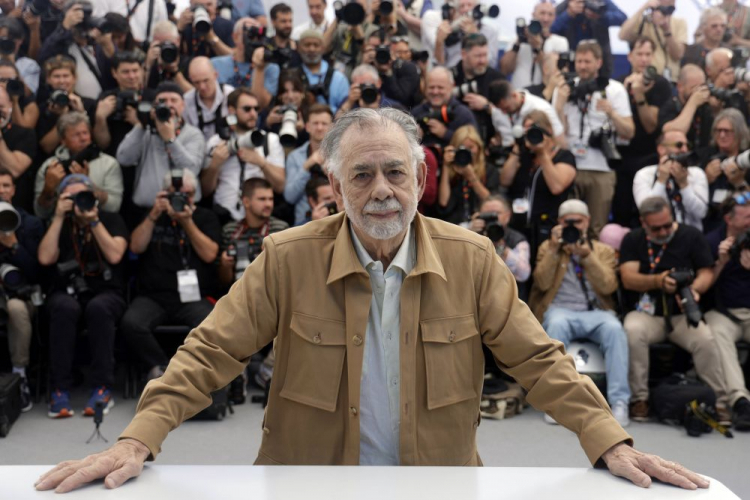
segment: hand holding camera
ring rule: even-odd
[[[84,13],[82,5],[76,5],[68,9],[62,22],[62,26],[65,30],[69,31],[75,27],[83,22],[84,18]]]
[[[688,172],[687,167],[685,167],[676,161],[670,160],[669,165],[669,171],[670,175],[674,180],[680,189],[685,189],[688,185]]]
[[[155,199],[154,203],[149,214],[149,217],[153,223],[164,213],[167,212],[169,205],[168,193],[165,191],[160,191],[157,195]]]
[[[212,161],[216,162],[220,165],[230,158],[230,152],[229,147],[226,141],[222,141],[217,144],[213,150],[212,155]]]
[[[169,108],[169,117],[167,117],[166,111],[158,112],[159,105],[158,105],[152,109],[150,114],[153,122],[159,135],[163,141],[168,142],[176,138],[176,125],[171,108]],[[137,111],[132,108],[128,108],[128,110],[132,110],[135,115],[137,121]]]
[[[311,216],[311,220],[319,220],[324,218],[332,214],[332,209],[336,210],[335,202],[333,202],[333,208],[329,202],[321,202],[312,209]],[[333,213],[336,213],[335,210]]]
[[[262,171],[263,167],[264,169],[265,159],[262,154],[261,154],[253,148],[240,148],[237,152],[238,158],[243,162],[259,166]]]
[[[59,160],[55,159],[48,167],[45,173],[45,183],[44,190],[51,193],[54,193],[62,180],[67,175],[63,165]]]
[[[447,127],[442,121],[432,118],[427,121],[427,126],[431,134],[439,138],[444,138],[447,131]]]
[[[693,90],[693,91],[688,99],[687,104],[693,106],[697,108],[708,102],[711,96],[710,89],[706,86],[701,86]]]
[[[352,83],[350,86],[349,94],[347,99],[350,107],[355,106],[359,101],[361,97],[361,89],[360,84],[356,83]]]
[[[720,266],[724,266],[726,264],[731,260],[732,256],[732,252],[735,242],[735,237],[729,236],[719,244],[718,251],[718,257],[717,262]]]

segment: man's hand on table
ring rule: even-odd
[[[710,483],[706,479],[677,463],[665,460],[657,456],[640,452],[624,443],[619,443],[608,450],[601,456],[612,474],[629,480],[638,486],[646,488],[650,486],[653,477],[663,482],[675,485],[685,489],[708,488]]]
[[[36,490],[48,490],[54,488],[56,493],[66,493],[92,481],[103,478],[105,486],[110,489],[117,488],[129,479],[138,476],[142,472],[143,466],[150,453],[149,449],[139,441],[132,439],[123,439],[108,449],[100,453],[89,456],[82,460],[76,460],[62,462],[39,478],[35,484]]]

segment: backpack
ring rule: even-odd
[[[711,388],[696,380],[688,378],[683,374],[675,373],[661,381],[651,392],[651,408],[653,413],[662,422],[674,425],[683,425],[686,412],[686,406],[695,399],[699,404],[704,403],[707,408],[715,408],[716,396]]]

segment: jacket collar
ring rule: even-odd
[[[350,234],[348,217],[344,215],[341,219],[341,224],[335,241],[332,262],[327,281],[328,285],[351,274],[361,274],[368,276],[358,257]],[[416,264],[409,275],[414,276],[430,272],[436,274],[446,281],[445,271],[433,241],[426,227],[425,220],[421,214],[417,213],[413,223],[413,228],[416,234]]]

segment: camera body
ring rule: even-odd
[[[360,84],[360,88],[361,96],[362,101],[367,104],[372,104],[376,102],[378,98],[379,91],[375,84]],[[295,118],[295,124],[296,122],[296,116]]]
[[[28,11],[35,16],[39,16],[45,13],[49,10],[50,0],[33,0],[24,4],[24,11]]]
[[[16,209],[14,208],[12,204],[4,201],[0,201],[0,232],[7,234],[15,232],[20,227],[21,221],[20,215]]]
[[[731,248],[729,253],[733,259],[739,259],[742,251],[750,249],[750,231],[747,231],[736,238],[734,243]]]
[[[532,146],[536,146],[542,143],[544,139],[548,134],[544,129],[533,123],[528,129],[525,134],[525,141],[532,145]]]
[[[64,107],[69,106],[70,101],[68,92],[59,89],[57,90],[53,90],[48,99],[48,104],[56,106],[60,108]]]
[[[575,226],[575,221],[571,220],[564,220],[565,225],[562,229],[562,240],[564,244],[569,244],[574,245],[580,242],[584,242],[581,231]]]
[[[82,212],[86,212],[91,210],[97,205],[97,201],[93,191],[86,190],[80,191],[73,196],[74,205]]]
[[[690,287],[694,279],[694,273],[690,270],[685,269],[681,270],[676,270],[669,273],[669,277],[675,280],[682,307],[683,312],[686,316],[688,324],[693,327],[697,327],[702,319],[702,313],[692,294]]]
[[[100,156],[101,152],[96,143],[92,142],[85,148],[74,155],[66,159],[60,159],[59,161],[65,170],[66,174],[70,174],[70,167],[73,162],[77,162],[80,166],[84,166],[84,162],[90,162],[96,159]]]
[[[648,86],[652,84],[656,79],[658,75],[658,71],[655,67],[650,65],[651,66],[646,67],[643,73],[643,85]]]
[[[466,167],[472,163],[473,157],[472,153],[469,149],[464,146],[459,146],[456,150],[453,164],[454,163],[457,166],[462,167]]]
[[[235,281],[240,279],[249,265],[260,255],[262,248],[263,237],[259,235],[246,239],[232,240],[227,248],[227,255],[235,259],[235,266],[234,270],[235,276]]]
[[[157,102],[157,104],[153,107],[156,120],[161,121],[159,122],[165,123],[170,121],[172,117],[172,109],[166,104],[162,102]]]
[[[483,212],[478,215],[478,219],[485,221],[485,227],[482,233],[483,235],[488,237],[493,243],[497,243],[503,239],[505,235],[505,229],[498,221],[498,212]]]
[[[178,213],[183,212],[188,204],[188,197],[186,193],[180,192],[171,192],[173,193],[168,193],[167,197],[172,208],[174,212]]]
[[[694,155],[692,152],[685,152],[687,153],[671,154],[667,157],[670,160],[678,163],[685,168],[688,168],[689,164],[693,163]]]
[[[139,98],[137,91],[127,90],[120,90],[116,96],[116,104],[115,111],[111,116],[112,121],[124,121],[125,117],[124,114],[127,107],[132,107],[136,109],[138,108]]]
[[[179,57],[179,51],[178,47],[174,43],[167,41],[160,43],[160,57],[162,61],[166,64],[171,64],[177,61]]]
[[[73,296],[82,301],[93,294],[84,277],[78,261],[74,259],[64,262],[58,263],[56,267],[59,275],[66,280],[67,284],[66,288],[68,294]]]
[[[453,107],[448,105],[444,105],[437,109],[431,108],[426,115],[418,120],[418,122],[425,132],[429,133],[428,121],[431,119],[437,120],[447,125],[455,119],[455,113]]]
[[[606,122],[599,130],[591,131],[589,138],[589,147],[600,149],[607,160],[621,160],[622,158],[616,146],[615,139],[615,130]]]

